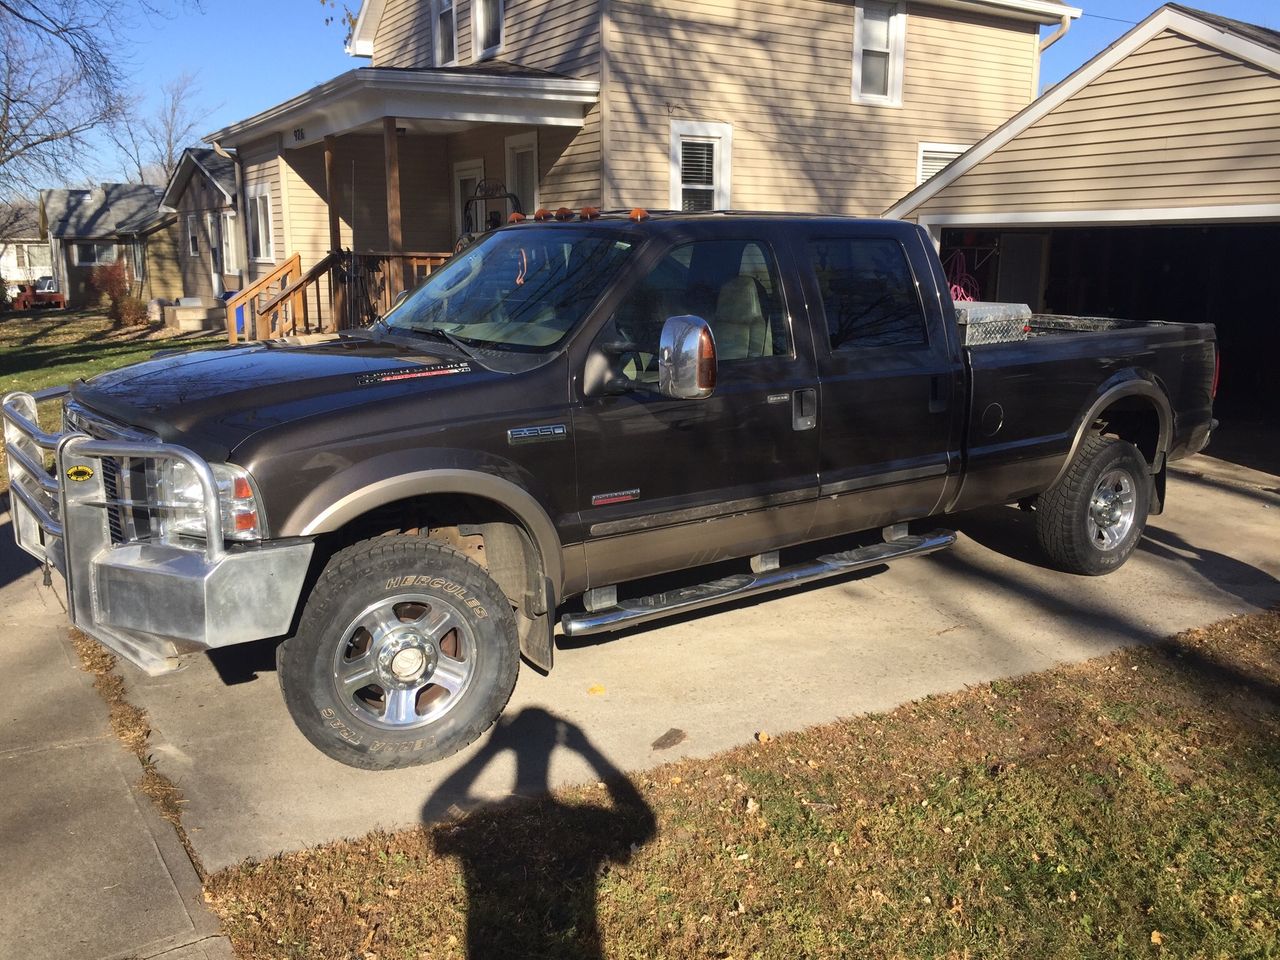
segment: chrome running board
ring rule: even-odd
[[[906,536],[886,542],[821,556],[810,562],[760,573],[746,573],[728,576],[703,584],[675,589],[639,598],[624,600],[613,606],[593,612],[565,614],[560,622],[566,636],[575,637],[631,627],[651,620],[693,611],[709,606],[841,575],[901,558],[923,555],[947,548],[956,541],[956,533],[939,529],[929,534]]]

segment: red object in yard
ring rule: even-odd
[[[57,291],[39,291],[34,284],[17,284],[18,291],[11,300],[11,309],[15,311],[43,308],[65,309],[66,305],[65,295]]]

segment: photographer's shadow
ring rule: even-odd
[[[633,785],[588,739],[580,728],[540,708],[527,708],[515,716],[501,721],[484,747],[441,783],[425,804],[422,815],[438,854],[457,858],[463,867],[467,899],[467,945],[470,958],[566,958],[594,960],[603,956],[596,916],[597,879],[611,864],[623,864],[655,834],[655,815]],[[550,795],[548,773],[551,754],[558,746],[582,755],[605,785],[610,802],[606,805],[563,803]],[[438,824],[439,819],[467,806],[468,792],[486,766],[508,750],[516,756],[516,782],[511,799],[477,806],[460,819]]]

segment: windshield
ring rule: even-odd
[[[633,242],[620,231],[583,225],[528,226],[498,232],[455,256],[383,319],[392,331],[419,334],[441,331],[465,342],[500,349],[527,352],[542,352],[558,343],[586,315],[631,255]]]

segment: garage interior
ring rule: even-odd
[[[1280,474],[1280,391],[1275,388],[1280,359],[1280,298],[1276,292],[1276,257],[1280,249],[1280,223],[1057,227],[1023,230],[944,229],[941,252],[949,280],[975,298],[1028,303],[1036,312],[1216,324],[1221,354],[1221,383],[1214,411],[1222,423],[1208,452],[1246,466]]]

